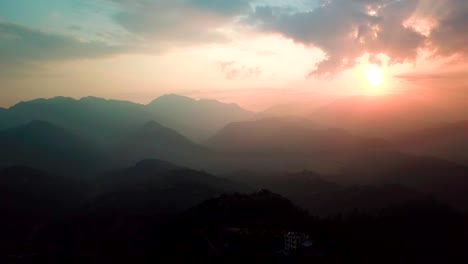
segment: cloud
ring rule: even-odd
[[[409,73],[401,74],[394,76],[394,78],[403,80],[411,82],[419,82],[442,81],[453,81],[468,80],[468,76],[466,75],[466,71],[452,71],[454,72],[434,73]]]
[[[222,61],[218,63],[221,71],[225,76],[225,78],[230,80],[245,79],[254,78],[259,77],[262,73],[262,71],[260,67],[248,67],[244,65],[240,66],[237,66],[235,61]]]
[[[227,40],[225,35],[219,29],[219,28],[233,21],[235,17],[246,12],[250,7],[249,0],[175,0],[171,1],[153,0],[111,0],[121,5],[122,11],[114,16],[114,20],[129,32],[145,40],[149,40],[158,41],[160,45],[179,45],[189,43],[221,42]]]
[[[356,60],[366,54],[370,54],[370,63],[381,64],[376,55],[385,54],[390,58],[389,64],[408,62],[414,62],[418,57],[418,52],[422,49],[430,49],[436,54],[442,56],[450,56],[456,54],[468,55],[468,37],[466,33],[468,29],[468,1],[464,0],[325,0],[316,9],[292,12],[288,8],[274,7],[266,5],[256,7],[254,14],[248,19],[248,23],[255,23],[260,31],[278,33],[284,36],[304,45],[317,47],[326,53],[326,59],[318,63],[315,69],[309,73],[314,76],[332,76],[342,71],[353,67],[357,62]]]
[[[91,42],[81,41],[70,36],[52,34],[6,22],[0,22],[0,64],[4,65],[9,63],[21,61],[50,61],[80,58],[92,58],[127,52],[158,52],[179,46],[232,41],[226,31],[234,31],[238,35],[239,26],[248,26],[259,34],[278,33],[303,45],[317,47],[326,54],[326,58],[318,63],[310,72],[309,76],[332,76],[356,65],[357,59],[368,53],[369,62],[380,65],[379,54],[387,54],[390,64],[416,61],[421,49],[431,50],[435,56],[447,57],[456,55],[459,61],[465,61],[468,53],[468,0],[324,0],[318,5],[317,1],[245,0],[105,0],[105,5],[117,6],[113,12],[106,15],[119,30],[112,30],[108,28],[99,31]],[[247,67],[243,70],[236,68],[230,76],[235,76],[237,71],[250,72],[252,76],[262,71]],[[68,28],[69,32],[86,31],[85,27],[75,25]],[[259,55],[273,55],[264,47],[260,47]],[[113,39],[122,45],[111,45]],[[311,4],[296,5],[298,2]]]
[[[80,31],[84,29],[80,26],[76,25],[70,25],[72,26],[68,26],[67,29],[75,31]]]
[[[449,76],[445,75],[429,73],[411,73],[409,74],[402,74],[394,76],[394,78],[408,81],[412,82],[425,81],[435,80],[446,79],[450,78]]]
[[[81,58],[89,58],[106,56],[124,51],[127,47],[119,46],[114,46],[101,42],[82,42],[74,38],[67,36],[48,33],[21,26],[20,25],[4,22],[0,22],[0,64],[4,65],[11,65],[23,62],[33,62],[54,61]]]
[[[468,115],[468,111],[466,107],[468,92],[468,77],[465,70],[461,69],[446,71],[441,70],[436,73],[432,72],[412,72],[394,76],[394,78],[406,83],[403,87],[407,84],[412,88],[418,88],[424,91],[430,92],[433,96],[442,98],[448,96],[449,94],[454,96],[454,99],[460,101],[464,107],[464,112]]]
[[[437,24],[430,34],[429,37],[431,43],[436,51],[436,55],[444,56],[448,56],[456,54],[465,57],[468,55],[468,8],[468,1],[464,0],[454,0],[436,1],[440,3],[436,3],[432,0],[439,10],[429,9],[431,11],[426,11],[428,16],[434,16],[437,20]]]
[[[112,2],[117,4],[114,12],[107,14],[118,25],[117,29],[126,29],[121,32],[104,28],[90,37],[94,41],[83,41],[71,35],[77,32],[86,32],[86,27],[76,24],[66,27],[70,35],[55,34],[5,21],[0,21],[0,71],[9,73],[13,67],[19,69],[28,65],[36,69],[41,62],[88,58],[93,58],[122,53],[134,53],[161,52],[176,47],[198,43],[221,42],[228,40],[226,35],[220,32],[219,27],[231,22],[236,16],[245,12],[250,8],[250,0],[235,0],[231,1],[217,0],[175,0],[171,1],[155,0],[107,0],[107,6]],[[57,17],[58,12],[54,11],[51,16]],[[124,34],[119,37],[115,34]]]

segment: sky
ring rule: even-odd
[[[348,95],[380,95],[428,89],[440,93],[449,90],[466,95],[468,84],[468,0],[206,0],[1,0],[0,5],[0,107],[8,107],[20,101],[58,96],[80,97],[94,96],[146,103],[163,94],[175,93],[196,98],[207,98],[236,103],[251,110],[262,110],[274,104]],[[377,77],[382,80],[376,88],[369,80]]]

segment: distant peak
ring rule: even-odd
[[[167,95],[163,95],[152,101],[149,105],[154,104],[160,102],[194,102],[198,101],[194,99],[189,97],[175,94],[165,94]]]
[[[214,99],[201,99],[197,101],[200,101],[198,102],[209,103],[222,103]],[[232,105],[231,103],[230,105]]]
[[[87,96],[87,97],[80,98],[79,101],[96,101],[100,102],[103,101],[107,101],[106,99],[98,97],[91,96]]]
[[[178,107],[186,109],[186,108],[205,109],[214,109],[214,111],[223,110],[242,112],[246,114],[252,114],[253,112],[244,109],[237,104],[233,103],[226,103],[213,99],[194,99],[189,97],[173,94],[168,94],[160,97],[151,102],[148,106],[158,107],[171,107],[176,108]]]
[[[44,98],[40,98],[28,101],[21,101],[15,105],[10,108],[10,109],[33,104],[31,105],[37,104],[53,102],[52,103],[64,102],[68,102],[77,101],[73,98],[69,97],[58,96],[58,97],[49,98],[49,99]]]
[[[53,97],[53,98],[47,100],[54,101],[75,101],[76,99],[70,97],[58,96],[57,97]]]
[[[76,99],[69,97],[59,96],[51,98],[47,99],[45,99],[43,98],[30,101],[24,103],[35,102],[69,102],[76,101]]]
[[[223,105],[241,109],[241,108],[238,104],[234,103],[226,103],[213,99],[201,99],[197,101],[200,103],[202,103],[216,105]]]

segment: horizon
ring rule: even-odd
[[[45,100],[45,101],[57,99],[71,99],[77,101],[88,99],[102,99],[107,101],[128,102],[133,103],[139,105],[146,106],[158,99],[166,97],[173,96],[190,99],[198,102],[207,101],[215,101],[223,104],[230,105],[235,105],[240,108],[254,113],[260,113],[268,110],[275,107],[279,107],[296,103],[300,103],[300,98],[296,101],[290,101],[283,103],[275,103],[268,105],[264,108],[256,109],[258,108],[251,109],[240,104],[236,102],[224,101],[213,98],[205,98],[201,97],[199,98],[191,97],[187,95],[172,93],[166,93],[151,99],[145,102],[141,102],[123,99],[101,97],[97,96],[90,95],[81,97],[74,97],[62,95],[59,95],[51,97],[41,97],[35,98],[28,100],[22,100],[9,105],[4,106],[0,106],[0,108],[8,109],[22,103],[26,103],[39,100]],[[363,95],[348,95],[329,97],[327,102],[322,104],[325,106],[330,103],[344,99],[359,98],[368,98],[374,100],[378,100],[384,98],[389,98],[393,96],[398,96],[398,94],[394,94],[378,95],[380,96],[361,94]],[[312,108],[322,106],[321,103],[317,105],[311,105]]]

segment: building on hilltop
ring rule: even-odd
[[[285,249],[283,249],[287,252],[294,252],[303,247],[311,247],[313,243],[312,242],[307,234],[299,232],[289,232],[284,235],[285,244]]]

